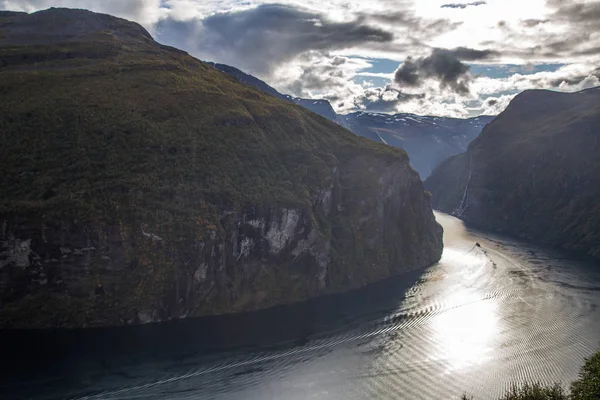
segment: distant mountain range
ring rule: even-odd
[[[466,150],[469,143],[479,135],[485,125],[493,120],[493,116],[483,116],[470,119],[461,119],[442,117],[420,116],[409,114],[400,114],[392,115],[376,113],[356,112],[341,117],[344,125],[353,132],[361,136],[390,145],[403,148],[409,154],[411,163],[420,175],[422,179],[426,179],[437,165],[448,158]]]
[[[476,226],[588,253],[600,258],[600,157],[600,87],[576,93],[564,93],[542,90],[532,90],[521,93],[508,106],[470,145],[467,152],[453,157],[441,164],[425,182],[426,188],[431,191],[433,208],[453,214]]]
[[[409,114],[399,114],[393,115],[369,112],[356,112],[345,115],[337,114],[328,100],[303,99],[281,93],[265,82],[234,67],[222,64],[209,63],[221,71],[236,77],[240,82],[250,85],[274,96],[294,103],[304,107],[347,128],[356,134],[381,143],[403,148],[409,155],[412,165],[420,175],[422,179],[426,179],[437,165],[449,157],[465,151],[469,143],[479,135],[485,125],[493,120],[494,116],[484,116],[468,119],[462,119],[442,117],[420,116]]]

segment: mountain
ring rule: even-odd
[[[422,179],[426,179],[438,164],[450,157],[465,151],[469,143],[480,134],[484,126],[493,120],[493,116],[484,116],[468,119],[459,119],[443,117],[420,116],[409,114],[398,114],[394,115],[363,112],[356,112],[342,117],[343,124],[355,133],[366,138],[393,146],[403,148],[409,155],[411,163]]]
[[[540,90],[526,91],[516,97],[504,112],[485,128],[481,135],[473,141],[466,152],[442,163],[425,182],[426,188],[432,192],[432,206],[442,211],[455,214],[473,225],[588,253],[594,256],[600,256],[600,160],[600,87],[576,93],[562,93]]]
[[[0,201],[0,328],[29,328],[109,326],[254,310],[354,288],[403,272],[425,268],[441,258],[442,228],[436,223],[423,186],[402,150],[370,142],[303,108],[252,88],[179,50],[156,43],[140,25],[122,19],[82,10],[51,9],[34,13],[0,13]]]
[[[228,65],[217,63],[207,62],[207,64],[212,66],[221,71],[237,78],[241,82],[245,84],[250,85],[260,90],[280,99],[288,100],[292,97],[280,93],[276,89],[269,85],[265,82],[234,67]]]
[[[398,114],[394,115],[366,112],[357,112],[345,115],[336,114],[329,101],[297,98],[281,93],[263,81],[236,68],[227,65],[210,63],[216,68],[235,77],[240,81],[279,98],[293,102],[347,128],[358,135],[375,141],[404,149],[408,154],[414,167],[423,179],[427,178],[438,164],[451,156],[464,152],[471,141],[480,134],[484,126],[493,120],[494,116],[484,116],[468,119],[457,119],[453,118],[420,116],[409,114]]]
[[[222,71],[235,77],[241,82],[253,86],[258,89],[271,95],[294,103],[306,108],[338,124],[342,125],[342,123],[329,102],[330,101],[319,99],[306,99],[294,97],[286,94],[282,94],[265,82],[234,67],[223,64],[215,63],[207,63]]]
[[[340,117],[334,110],[329,101],[320,99],[309,99],[297,98],[286,95],[291,101],[316,113],[323,116],[328,119],[340,125],[344,126],[343,120]]]

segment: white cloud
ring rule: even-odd
[[[564,80],[561,84],[557,87],[562,91],[570,91],[568,92],[578,91],[595,87],[600,86],[600,79],[596,76],[591,75],[576,84],[570,84]]]
[[[473,110],[484,115],[496,115],[500,113],[505,109],[515,96],[514,94],[512,95],[504,95],[497,97],[490,96],[483,101],[481,107]]]
[[[88,0],[0,0],[0,9],[19,11],[32,12],[53,7],[61,7],[86,9],[97,12],[109,14],[128,19],[133,20],[143,25],[150,30],[154,24],[167,15],[167,11],[161,7],[161,0],[104,0],[100,1]]]
[[[524,75],[516,73],[507,78],[500,78],[480,77],[475,79],[471,86],[472,94],[479,96],[490,95],[496,93],[515,91],[521,91],[534,88],[557,89],[568,91],[577,90],[582,81],[586,81],[585,85],[589,85],[599,80],[591,74],[597,69],[591,64],[568,64],[551,73],[547,71]]]
[[[286,16],[270,15],[268,20],[257,12],[248,17],[260,5],[274,2],[263,0],[0,0],[0,8],[30,12],[51,7],[85,8],[137,21],[146,27],[158,40],[184,49],[201,58],[231,64],[257,76],[284,92],[299,96],[328,98],[337,111],[345,112],[364,107],[378,108],[382,111],[457,116],[499,112],[517,92],[532,88],[545,88],[566,91],[574,91],[600,85],[600,6],[597,1],[577,0],[566,2],[555,0],[487,0],[485,4],[462,8],[442,7],[448,0],[374,0],[367,2],[356,0],[281,0],[276,3],[290,6]],[[523,69],[507,77],[473,76],[469,84],[470,94],[462,96],[440,87],[440,82],[429,78],[416,88],[395,86],[377,87],[382,78],[392,83],[393,75],[388,72],[361,71],[371,66],[367,58],[378,57],[401,61],[410,56],[417,58],[431,54],[433,48],[453,49],[459,47],[496,51],[493,58],[482,61],[492,66],[510,64],[529,65],[550,62],[565,64],[556,71],[525,74]],[[277,18],[287,18],[283,24],[277,24]]]

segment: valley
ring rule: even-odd
[[[493,120],[493,116],[484,115],[467,119],[429,116],[420,116],[412,114],[394,114],[358,111],[344,115],[336,114],[328,100],[316,99],[304,99],[282,94],[263,81],[236,68],[221,64],[210,64],[220,70],[237,78],[240,82],[254,87],[266,93],[302,106],[348,129],[357,135],[364,137],[373,141],[400,148],[406,151],[410,158],[412,167],[418,172],[422,180],[426,179],[437,165],[451,156],[464,152],[471,141],[477,137],[485,126]]]
[[[77,3],[83,8],[40,8],[40,2],[0,1],[0,47],[0,343],[0,398],[52,400],[64,399],[331,399],[599,400],[600,267],[600,69],[581,58],[596,52],[580,42],[572,54],[547,28],[584,22],[587,33],[597,12],[592,3],[569,6],[550,1],[527,18],[494,20],[477,12],[498,6],[494,1],[437,5],[431,14],[415,2],[399,2],[385,12],[359,9],[363,5],[314,5],[189,1]],[[478,41],[486,23],[503,42]],[[471,24],[463,36],[443,36],[462,27]],[[294,93],[285,95],[256,76]],[[518,49],[517,31],[529,48]]]
[[[599,164],[596,154],[600,149],[600,115],[598,106],[600,90],[595,88],[575,93],[561,93],[540,90],[523,92],[512,101],[507,109],[485,128],[481,135],[473,141],[466,152],[451,158],[441,164],[425,182],[426,188],[432,192],[432,206],[441,211],[454,214],[472,225],[586,253],[596,257],[600,256],[600,208],[597,200],[600,195]]]
[[[398,392],[408,397],[434,400],[457,397],[466,393],[483,400],[500,398],[510,382],[566,383],[575,378],[584,359],[597,349],[600,326],[600,272],[596,263],[562,252],[487,232],[466,228],[463,222],[451,216],[437,213],[436,218],[443,225],[445,250],[440,263],[421,273],[408,274],[346,294],[318,299],[309,303],[228,318],[189,320],[166,326],[157,325],[98,331],[64,332],[54,336],[41,332],[15,339],[6,332],[0,338],[12,341],[21,361],[6,370],[0,389],[11,398],[52,399],[66,398],[85,399],[169,398],[174,400],[203,397],[219,399],[264,399],[285,392],[290,399],[302,399],[308,396],[325,399],[398,398]],[[57,348],[43,349],[44,337],[51,337]],[[91,343],[102,351],[83,351]],[[21,380],[10,380],[11,374],[20,374]],[[39,357],[48,353],[48,363]]]

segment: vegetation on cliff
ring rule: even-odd
[[[457,215],[474,225],[588,253],[600,257],[600,204],[597,200],[600,195],[600,159],[597,155],[600,148],[600,88],[575,93],[562,93],[538,90],[527,91],[517,96],[503,113],[496,118],[469,147],[468,151],[443,162],[426,181],[425,186],[432,194],[432,204],[434,208]]]
[[[403,151],[362,139],[320,116],[252,88],[177,49],[157,44],[140,25],[114,17],[81,10],[52,9],[36,13],[0,13],[0,248],[0,327],[27,327],[112,325],[259,308],[359,286],[393,274],[393,263],[412,269],[437,261],[441,253],[441,232],[434,219],[420,182]],[[407,194],[393,205],[382,203],[381,219],[397,218],[388,228],[375,224],[368,230],[361,230],[361,204],[384,202],[383,176],[392,170],[403,177],[398,191]],[[294,240],[295,254],[273,252],[273,245],[286,246]],[[366,246],[370,231],[388,238]],[[405,237],[404,243],[392,243],[391,236]],[[322,265],[331,266],[325,278]]]

